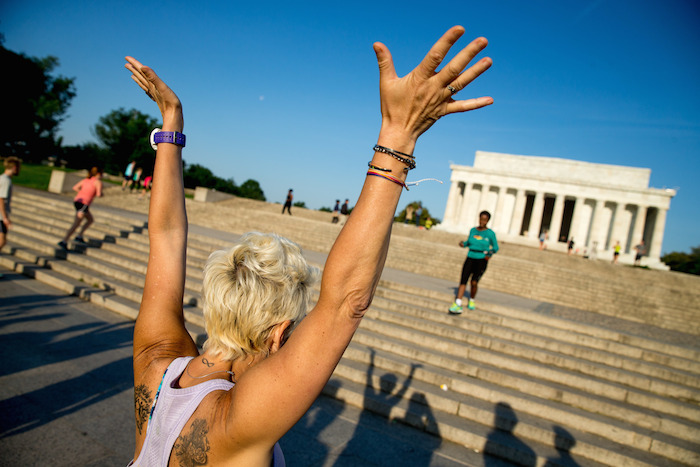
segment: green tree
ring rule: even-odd
[[[665,255],[659,259],[669,266],[672,270],[691,274],[700,275],[700,245],[690,249],[690,253],[680,252],[672,252]]]
[[[304,201],[297,201],[293,203],[294,208],[295,207],[306,208],[306,205]]]
[[[423,208],[420,215],[420,225],[425,226],[425,222],[429,216],[432,221],[432,225],[434,226],[440,223],[440,219],[437,218],[431,215],[428,208],[422,205],[422,201],[413,201],[415,202],[408,203],[404,209],[394,218],[395,222],[403,222],[406,218],[406,213],[408,206],[412,206],[413,210],[414,216],[411,222],[415,224],[415,217],[419,207]]]
[[[225,179],[215,176],[211,170],[199,164],[185,164],[183,172],[183,180],[185,188],[195,188],[199,186],[205,187],[219,191],[236,195],[240,194],[238,187],[235,184],[233,179]]]
[[[257,180],[249,179],[239,186],[240,196],[242,197],[264,201],[266,200],[264,193]]]
[[[59,64],[58,58],[51,56],[43,58],[30,57],[9,50],[0,45],[0,61],[6,71],[3,75],[6,91],[3,103],[7,116],[0,127],[0,145],[5,155],[15,155],[29,162],[41,162],[42,159],[60,152],[60,140],[57,136],[59,125],[66,117],[66,113],[71,101],[76,95],[74,83],[75,79],[62,76],[55,76],[51,73]],[[5,40],[0,36],[0,44]]]
[[[149,136],[152,130],[157,126],[158,122],[154,117],[142,113],[135,109],[126,110],[121,108],[112,111],[108,114],[99,118],[98,122],[93,129],[93,134],[107,151],[105,160],[103,161],[103,167],[107,172],[118,173],[124,170],[129,161],[136,160],[136,167],[142,167],[145,173],[152,173],[154,153],[149,141]]]
[[[68,167],[76,169],[89,169],[94,166],[104,167],[106,162],[109,158],[109,154],[107,149],[99,146],[95,143],[88,143],[80,145],[62,147],[62,156],[66,161]]]

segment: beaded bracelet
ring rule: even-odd
[[[404,182],[399,179],[385,173],[377,172],[371,169],[367,171],[367,175],[370,175],[380,177],[386,179],[403,187],[404,188],[408,191],[408,188]]]
[[[407,165],[410,171],[416,167],[415,158],[411,155],[396,151],[390,148],[387,148],[379,145],[375,145],[373,149],[374,151],[384,153],[389,155],[393,157],[403,163]]]

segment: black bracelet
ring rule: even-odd
[[[389,152],[397,154],[408,158],[415,159],[413,155],[411,155],[394,150],[390,148],[384,147],[379,145],[375,145],[374,150],[376,151],[385,152]]]
[[[372,165],[371,161],[369,162],[368,163],[368,167],[371,169],[377,170],[383,172],[389,172],[393,171],[391,169],[383,168]]]
[[[375,145],[373,149],[374,151],[384,153],[389,155],[393,157],[403,163],[407,165],[410,171],[416,167],[415,160],[413,156],[407,154],[392,150],[392,149],[377,145]]]

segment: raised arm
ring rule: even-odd
[[[160,143],[155,156],[154,177],[149,210],[148,227],[150,246],[148,267],[141,305],[134,332],[134,371],[136,381],[154,360],[162,358],[166,360],[185,355],[197,355],[197,349],[185,328],[182,305],[184,292],[187,228],[182,175],[182,146],[170,143]],[[126,57],[126,67],[132,74],[132,78],[158,106],[163,119],[162,130],[182,132],[184,123],[181,103],[172,90],[150,69],[131,57]]]
[[[316,306],[296,329],[285,346],[270,358],[251,370],[239,383],[237,389],[241,409],[250,414],[245,420],[237,419],[248,430],[247,435],[265,437],[275,441],[300,418],[323,388],[337,364],[371,302],[385,262],[393,219],[402,189],[398,183],[382,177],[367,176],[356,206],[332,248],[325,266],[319,300]],[[414,70],[402,78],[397,77],[389,49],[381,43],[373,44],[379,65],[382,123],[377,144],[407,154],[412,154],[418,137],[442,116],[484,107],[494,101],[489,97],[457,101],[451,99],[454,92],[460,91],[492,64],[487,57],[465,70],[466,65],[488,44],[485,38],[476,39],[461,51],[437,73],[436,70],[451,47],[465,31],[459,25],[446,32]],[[391,176],[402,182],[406,180],[405,164],[385,153],[375,151],[371,164],[391,172]],[[366,167],[360,158],[353,166],[357,171]],[[234,407],[231,413],[243,413]]]

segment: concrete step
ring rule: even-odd
[[[375,296],[374,305],[401,313],[406,316],[418,318],[484,336],[501,339],[505,338],[510,342],[521,343],[594,362],[659,378],[696,388],[700,387],[700,363],[695,359],[697,351],[677,346],[674,353],[685,354],[685,359],[655,350],[649,350],[613,340],[621,338],[605,329],[592,326],[584,328],[578,323],[530,312],[522,312],[502,307],[495,309],[493,305],[484,303],[479,310],[469,311],[468,316],[456,318],[445,312],[447,302],[428,298],[393,290],[384,283]],[[647,341],[645,347],[658,346],[659,342]],[[668,351],[671,346],[663,345],[662,350]]]
[[[457,317],[446,314],[451,295],[382,280],[371,309],[325,391],[354,404],[479,450],[487,445],[505,458],[521,458],[530,452],[512,439],[522,439],[535,448],[541,463],[556,446],[576,444],[570,452],[587,465],[689,465],[700,463],[700,409],[698,405],[698,350],[524,310],[479,301],[479,310]],[[78,251],[60,252],[51,247],[62,216],[34,209],[48,221],[36,226],[25,212],[18,215],[19,230],[10,235],[13,259],[24,264],[13,266],[55,282],[68,293],[75,293],[120,313],[136,316],[147,258],[147,230],[114,237],[113,242],[96,242],[96,247],[79,247]],[[210,251],[227,245],[223,241],[191,234],[188,255],[188,294],[195,303],[201,289],[201,265]],[[265,223],[277,221],[282,231],[303,224],[299,235],[321,221],[288,219],[269,212]],[[408,379],[412,363],[419,363],[403,395],[385,381]],[[186,322],[203,325],[200,307],[184,306]],[[323,226],[324,235],[307,235],[306,242],[323,241],[337,232]],[[552,425],[568,430],[570,437],[554,438]],[[510,412],[493,417],[500,402],[510,404]],[[415,263],[415,249],[396,260]],[[526,272],[528,261],[511,261]],[[499,448],[487,441],[510,439]],[[412,238],[400,245],[414,245],[419,241]],[[205,337],[201,329],[195,338],[201,343]],[[256,219],[254,213],[245,213],[251,223]],[[71,209],[69,202],[54,202]],[[464,257],[454,261],[459,269]]]
[[[626,446],[646,452],[656,452],[677,462],[684,462],[689,458],[698,459],[697,455],[699,446],[693,442],[665,434],[666,426],[661,426],[665,420],[659,420],[658,413],[641,409],[629,410],[624,402],[608,401],[602,397],[591,396],[586,392],[548,382],[543,382],[503,370],[485,367],[467,359],[437,351],[419,350],[414,346],[389,337],[384,334],[365,330],[361,328],[352,342],[423,364],[426,368],[425,377],[417,370],[416,378],[425,378],[435,384],[446,384],[450,391],[491,402],[508,401],[518,412],[559,424],[567,428],[572,427]],[[640,423],[640,418],[647,423],[652,422],[651,427],[641,427],[628,422],[619,414],[620,410],[627,411],[627,418]],[[437,376],[431,373],[430,366],[436,366],[447,372]],[[605,413],[590,412],[591,408],[598,410],[605,407]],[[670,417],[673,423],[678,423],[677,419]],[[468,412],[463,412],[464,417],[469,417]]]
[[[428,366],[419,365],[412,375],[411,367],[416,365],[414,361],[354,343],[349,348],[334,375],[338,380],[335,385],[349,391],[348,379],[354,391],[348,396],[356,398],[360,388],[364,389],[363,400],[354,402],[361,406],[379,403],[387,405],[384,411],[389,419],[399,420],[458,443],[462,443],[473,449],[480,449],[485,444],[483,439],[477,439],[473,445],[469,444],[476,433],[483,433],[496,427],[504,432],[533,441],[552,448],[553,429],[550,421],[515,408],[523,405],[523,398],[501,394],[498,400],[489,401],[466,394],[453,392],[449,385],[452,381],[451,375],[437,372]],[[569,451],[575,456],[580,456],[609,465],[663,465],[668,459],[645,450],[634,449],[611,441],[605,437],[573,429],[566,438],[555,440],[554,445]],[[512,458],[522,461],[529,451],[523,450]],[[542,453],[542,448],[538,447],[537,452]],[[504,457],[502,452],[495,454]]]

